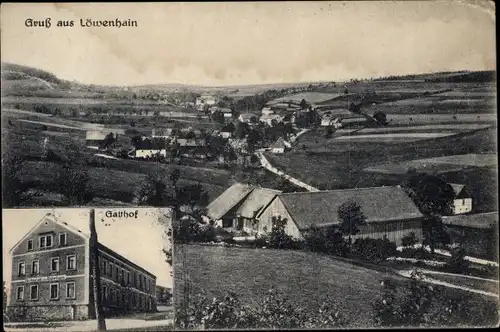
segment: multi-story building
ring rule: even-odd
[[[12,261],[12,275],[7,309],[10,317],[25,320],[69,320],[94,318],[95,314],[90,254],[91,250],[90,234],[74,227],[50,215],[46,215],[11,249]],[[152,274],[99,242],[98,246],[101,287],[101,298],[104,312],[109,315],[131,311],[156,311],[156,277]]]

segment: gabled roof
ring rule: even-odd
[[[268,205],[275,196],[281,193],[281,191],[266,188],[258,187],[254,187],[250,194],[246,197],[241,205],[236,211],[235,214],[247,218],[253,218],[257,217],[264,207]]]
[[[272,149],[279,149],[288,147],[285,141],[281,136],[280,138],[269,147]]]
[[[225,191],[218,197],[207,206],[207,214],[211,219],[217,220],[223,217],[230,210],[237,204],[241,202],[253,189],[252,186],[240,183],[235,183]]]
[[[466,227],[482,229],[487,229],[496,224],[498,225],[499,217],[498,212],[488,212],[490,213],[473,214],[469,214],[450,216],[443,216],[442,219],[443,223],[447,225]]]
[[[34,231],[36,229],[43,223],[47,221],[52,222],[58,224],[72,232],[87,239],[90,238],[90,231],[84,228],[80,229],[74,226],[62,221],[58,220],[56,217],[49,213],[48,213],[28,231],[23,238],[22,238],[11,248],[9,252],[11,252],[21,243],[31,235]]]
[[[360,205],[362,212],[366,218],[366,223],[380,222],[394,220],[403,220],[421,218],[423,215],[400,186],[361,188],[339,190],[310,192],[288,193],[277,196],[283,203],[297,225],[299,229],[306,229],[313,225],[320,227],[329,225],[340,224],[341,221],[338,216],[338,210],[341,204],[349,200],[352,200]]]
[[[454,192],[456,198],[457,197],[463,193],[467,194],[469,197],[470,195],[467,190],[465,185],[462,184],[450,183],[449,184],[452,188]]]

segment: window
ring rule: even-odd
[[[27,247],[28,251],[32,251],[34,249],[33,244],[33,240],[28,240],[27,245]]]
[[[66,298],[69,299],[75,299],[76,295],[75,290],[75,282],[70,282],[66,283]]]
[[[51,272],[59,272],[59,259],[57,256],[56,258],[52,258],[51,261]]]
[[[102,263],[102,271],[105,276],[107,271],[106,268],[107,264],[105,260],[103,258]]]
[[[116,265],[115,270],[115,279],[118,280],[119,278],[119,269]]]
[[[59,298],[59,284],[57,283],[53,284],[50,284],[50,298],[51,300],[55,300]]]
[[[19,262],[18,265],[18,276],[25,276],[26,273],[25,268],[25,262]]]
[[[76,270],[76,255],[70,255],[68,256],[67,257],[67,270]]]
[[[19,301],[23,301],[24,299],[24,286],[18,286],[16,290],[16,299]]]
[[[123,268],[121,271],[121,283],[123,284],[125,281],[125,272]]]
[[[130,285],[130,273],[131,272],[127,271],[127,285]]]
[[[36,260],[32,262],[32,274],[34,275],[39,274],[39,262],[40,261]]]
[[[67,234],[65,233],[60,233],[59,236],[59,245],[62,246],[66,246],[67,244]]]
[[[30,288],[30,300],[38,300],[39,294],[39,292],[38,285],[31,285]]]
[[[108,275],[112,278],[113,264],[111,263],[109,263]]]
[[[44,236],[41,236],[39,239],[39,244],[40,248],[51,248],[52,246],[52,235],[48,235]]]

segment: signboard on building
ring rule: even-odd
[[[65,275],[56,275],[54,276],[50,276],[36,277],[28,278],[27,277],[26,282],[36,282],[55,281],[64,280],[68,277]]]

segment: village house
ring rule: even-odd
[[[135,152],[135,158],[138,158],[147,159],[155,157],[155,156],[166,157],[167,152],[166,149],[136,149]]]
[[[232,118],[233,116],[233,111],[231,109],[227,108],[220,108],[219,111],[223,112],[224,118]]]
[[[204,158],[207,156],[208,150],[204,139],[192,139],[178,138],[173,142],[179,144],[179,153],[184,156],[189,157]]]
[[[103,130],[88,130],[90,131],[86,131],[86,146],[89,148],[95,149],[99,149],[101,147],[105,140],[107,136],[111,133],[113,134],[115,139],[118,137],[118,133],[115,132],[110,130],[111,131]]]
[[[456,215],[459,214],[464,214],[472,211],[472,196],[471,194],[465,185],[461,184],[450,183],[450,185],[453,189],[454,193],[454,197],[452,205],[452,214]]]
[[[368,119],[363,115],[354,113],[346,109],[336,109],[332,110],[320,111],[321,122],[321,126],[332,126],[336,128],[356,126],[361,125],[365,125]]]
[[[276,114],[263,114],[259,119],[259,121],[268,125],[268,126],[272,126],[274,121],[275,122],[278,123],[282,123],[284,118],[282,115]]]
[[[207,217],[215,222],[216,225],[230,231],[244,231],[248,233],[256,233],[258,230],[258,219],[261,212],[272,200],[275,196],[281,193],[280,191],[254,186],[239,183],[235,183],[207,206]]]
[[[210,107],[216,104],[217,103],[217,99],[214,96],[210,95],[203,95],[199,97],[197,97],[195,102],[195,106],[198,111],[203,111],[205,106]]]
[[[486,213],[449,216],[443,216],[442,221],[446,228],[450,236],[451,244],[463,247],[470,256],[479,257],[494,260],[498,260],[498,223],[499,221],[498,212],[490,212]]]
[[[241,113],[237,120],[243,123],[251,123],[258,122],[258,117],[256,114],[250,113]]]
[[[71,221],[61,221],[49,213],[37,223],[9,252],[12,257],[12,271],[7,309],[9,316],[27,321],[36,320],[69,320],[96,319],[93,299],[93,282],[90,273],[90,253],[93,249],[90,240],[90,233],[88,229],[79,229],[71,225]],[[105,313],[115,313],[156,311],[156,277],[146,270],[103,244],[98,244],[101,286],[101,298]]]
[[[280,137],[278,140],[271,145],[269,147],[270,152],[274,153],[275,154],[281,154],[285,153],[286,150],[290,148],[291,145],[282,138],[284,137]]]

